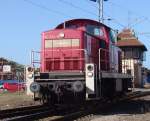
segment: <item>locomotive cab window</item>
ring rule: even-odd
[[[116,43],[115,31],[111,30],[110,30],[109,34],[111,42],[114,43]]]
[[[86,30],[87,32],[93,35],[98,36],[103,36],[103,32],[102,27],[91,25],[87,25]]]
[[[71,29],[77,29],[79,27],[76,25],[66,25],[66,28]]]

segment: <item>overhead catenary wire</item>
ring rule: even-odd
[[[34,2],[30,0],[22,0],[36,7],[38,7],[52,13],[54,13],[58,15],[69,17],[74,17],[72,16],[71,16],[65,13],[55,10],[49,8],[41,4]]]
[[[143,16],[139,15],[139,13],[137,13],[128,9],[124,6],[119,5],[111,1],[110,3],[114,6],[116,6],[120,8],[125,8],[121,10],[123,10],[128,11],[133,14],[137,15],[141,18],[143,19],[138,20],[140,21],[135,22],[131,25],[129,26],[132,27],[144,21],[146,21],[150,22],[150,18],[146,16],[141,15]],[[150,38],[150,32],[140,32],[142,33],[137,32],[136,34],[139,34],[137,35],[143,36],[147,38]],[[150,40],[148,39],[145,40],[149,42]],[[149,46],[149,43],[148,44]]]
[[[40,8],[48,11],[52,13],[54,13],[62,16],[71,17],[72,19],[73,16],[67,14],[56,10],[51,9],[41,4],[36,3],[30,0],[24,0],[22,1],[28,2],[28,3]],[[76,5],[75,5],[72,3],[65,0],[57,0],[63,3],[67,4],[77,9],[83,10],[81,11],[88,13],[86,14],[90,14],[94,16],[96,16],[98,15],[88,10],[82,8]],[[115,18],[111,18],[112,17],[108,15],[106,16],[110,17],[110,19],[115,23],[122,27],[126,27],[116,19]],[[118,7],[122,7],[121,8],[123,7],[117,4],[115,3],[114,3],[111,1],[112,2],[108,2]],[[138,25],[137,24],[142,22],[143,20],[144,22],[143,18],[142,20],[138,22],[133,25],[132,26]],[[145,17],[145,20],[150,21],[149,18]],[[88,0],[84,0],[87,1],[91,4],[92,3]],[[98,9],[99,9],[98,6],[92,6],[95,7]],[[128,10],[129,11],[133,13],[132,11]],[[125,7],[123,5],[124,9]]]
[[[111,21],[112,20],[112,22],[122,27],[125,27],[125,25],[122,24],[121,22],[119,22],[119,20],[117,20],[116,18],[114,18],[107,14],[106,12],[104,12],[104,15],[108,17],[108,19],[106,19],[104,18],[104,20],[108,20],[108,21]],[[99,7],[98,6],[93,6],[93,4],[91,4],[90,0],[83,0],[90,4],[89,5],[93,6],[93,8],[99,9]],[[92,2],[93,3],[93,2]]]
[[[142,15],[143,16],[139,15],[139,13],[134,12],[128,9],[124,6],[122,6],[118,4],[111,1],[109,1],[109,4],[112,4],[112,6],[116,6],[117,7],[122,9],[120,10],[124,10],[126,12],[127,11],[133,14],[140,16],[140,18],[143,18],[139,20],[141,21],[134,22],[133,25],[129,25],[132,27],[142,22],[146,21],[150,22],[150,18],[147,17]],[[118,24],[118,25],[124,27],[122,26],[126,27],[118,21],[118,20],[113,18],[114,22]],[[91,0],[85,0],[83,1],[88,1],[86,2],[92,5],[92,6],[98,8],[96,9],[100,9],[96,6],[93,6],[90,1]],[[109,17],[110,17],[110,16],[109,15]],[[107,19],[106,18],[106,20],[107,20]],[[116,21],[115,22],[115,20],[116,20]]]
[[[59,15],[68,17],[73,18],[73,16],[67,14],[56,10],[51,9],[41,4],[34,2],[30,0],[22,0],[36,7],[38,7],[49,12]],[[88,14],[95,16],[96,16],[98,15],[88,10],[82,8],[76,5],[75,5],[72,3],[65,0],[57,0],[65,4],[67,4],[77,9],[79,9]],[[122,24],[118,22],[119,21],[113,18],[114,22],[115,23],[123,27],[123,25]],[[98,8],[97,5],[96,8]]]
[[[30,0],[22,0],[28,3],[33,5],[34,6],[35,6],[48,11],[52,13],[54,13],[60,15],[70,17],[74,17],[72,16],[71,16],[65,13],[55,10],[49,8],[41,4],[34,2]],[[58,1],[71,6],[77,9],[79,9],[84,12],[90,14],[94,16],[96,16],[98,15],[88,10],[82,8],[76,5],[75,5],[72,3],[65,0],[58,0]],[[109,15],[108,15],[105,13],[106,16],[110,18],[110,20],[113,20],[111,21],[119,25],[120,26],[125,28],[125,25],[124,25],[117,20],[118,19],[113,18]],[[96,6],[92,6],[95,7],[98,9],[98,7]],[[138,23],[142,21],[144,21],[142,20],[140,21],[138,21]],[[84,0],[86,1],[88,0]],[[114,4],[113,2],[112,4]],[[136,22],[135,24],[137,24]]]
[[[105,12],[104,12],[107,17],[110,18],[111,21],[115,23],[124,28],[125,28],[125,25],[124,25],[117,20],[118,19],[113,18]]]
[[[72,3],[65,0],[57,0],[63,3],[71,6],[77,9],[83,10],[82,11],[95,16],[97,17],[98,15],[88,10],[82,8],[76,5],[75,5]],[[116,24],[117,24],[122,27],[125,27],[125,25],[121,24],[119,21],[114,18],[113,18],[108,15],[107,16],[111,18],[112,21]],[[94,6],[94,9],[96,7],[98,9],[100,8],[97,6]],[[89,0],[84,0],[87,1],[90,3]]]
[[[131,25],[132,27],[144,21],[146,21],[150,22],[150,18],[149,18],[145,16],[140,16],[139,14],[132,11],[128,9],[128,11],[126,7],[122,6],[119,5],[111,1],[112,2],[108,2],[114,6],[116,6],[120,8],[123,10],[127,11],[136,15],[139,15],[142,19],[139,20],[133,23],[135,24]],[[106,13],[104,14],[108,17],[110,17],[111,21],[112,20],[114,20],[114,22],[115,22],[119,25],[125,28],[126,26],[122,24],[115,19],[113,18],[111,19],[111,16],[110,16]],[[148,38],[150,37],[150,35],[149,37],[150,32],[145,32],[141,33],[136,33],[139,34]],[[122,9],[123,7],[125,9]],[[84,0],[87,1],[89,0]],[[97,6],[97,8],[98,8],[98,7]],[[149,40],[148,39],[148,41],[149,41]]]
[[[65,0],[59,0],[57,1],[64,3],[62,4],[66,4],[77,9],[80,9],[81,11],[86,13],[87,14],[94,15],[92,16],[97,16],[97,14],[95,14],[95,13],[88,10],[82,8],[72,3]]]
[[[134,26],[139,24],[145,21],[147,18],[143,18],[141,19],[136,21],[132,24],[131,22],[130,28],[134,27]]]
[[[144,20],[150,22],[150,18],[146,16],[140,15],[140,14],[130,10],[126,7],[118,4],[111,1],[110,0],[110,4],[112,4],[112,5],[117,7],[120,8],[122,9],[120,10],[124,10],[126,12],[127,11],[131,13],[132,14],[139,16],[141,19],[142,17],[142,20],[136,24],[134,26],[138,24],[139,23],[143,22]]]

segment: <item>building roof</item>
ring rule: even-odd
[[[120,33],[119,33],[117,37],[118,37],[118,39],[117,46],[122,47],[138,47],[142,49],[143,51],[147,51],[147,49],[145,45],[141,42],[139,41],[137,37],[135,37],[134,31],[133,31],[130,29],[125,29]]]

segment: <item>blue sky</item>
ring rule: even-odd
[[[47,30],[54,28],[58,24],[66,20],[76,18],[87,18],[91,19],[98,20],[98,6],[96,2],[92,2],[88,0],[1,0],[0,7],[0,56],[16,61],[22,64],[30,64],[30,58],[29,54],[32,49],[39,50],[41,45],[41,32]],[[110,0],[104,3],[104,18],[106,19],[110,18],[113,20],[109,21],[105,20],[104,22],[108,25],[114,29],[118,29],[120,31],[124,28],[128,26],[128,24],[134,29],[138,36],[140,41],[145,44],[148,49],[150,48],[150,17],[149,10],[150,0]],[[143,64],[150,69],[150,62],[149,64],[150,57],[150,53],[148,50],[146,60]]]

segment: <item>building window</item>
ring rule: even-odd
[[[146,61],[146,53],[144,51],[141,56],[141,60],[144,61]]]
[[[124,50],[121,51],[122,56],[123,60],[125,58],[125,54]]]
[[[126,48],[124,51],[124,57],[127,58],[132,58],[132,48]]]
[[[133,51],[132,55],[133,53],[133,58],[139,59],[140,57],[140,50],[138,48],[134,48]]]
[[[131,76],[131,69],[127,69],[127,74],[130,74]]]

